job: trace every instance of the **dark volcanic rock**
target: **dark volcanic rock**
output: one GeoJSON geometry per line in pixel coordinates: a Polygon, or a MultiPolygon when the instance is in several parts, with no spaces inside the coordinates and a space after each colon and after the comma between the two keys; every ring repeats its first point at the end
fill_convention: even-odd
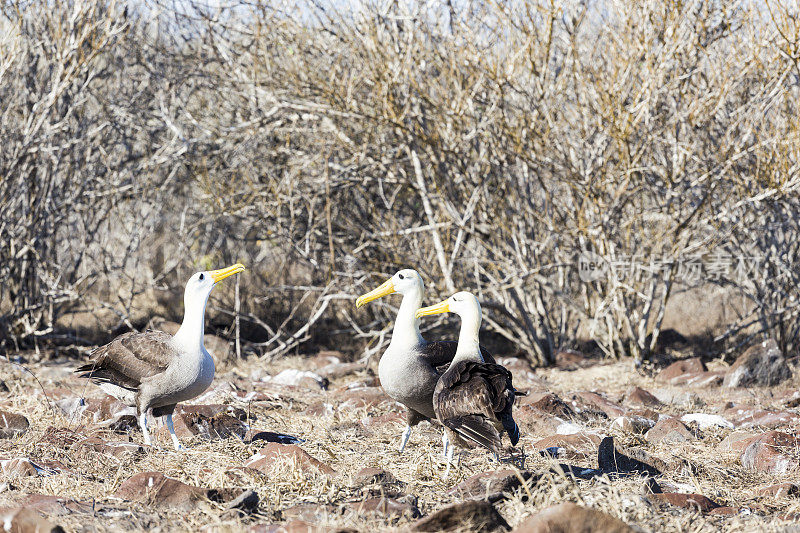
{"type": "Polygon", "coordinates": [[[604,473],[617,475],[621,474],[626,475],[634,474],[639,475],[657,476],[661,475],[661,471],[652,464],[626,455],[616,449],[614,442],[613,437],[605,437],[599,446],[598,451],[598,466],[604,473]]]}
{"type": "Polygon", "coordinates": [[[521,486],[523,481],[529,483],[531,479],[535,482],[540,476],[532,472],[525,470],[519,472],[509,469],[503,469],[474,475],[455,486],[449,493],[464,500],[485,500],[494,502],[510,496],[521,486]]]}
{"type": "Polygon", "coordinates": [[[776,474],[781,474],[798,469],[800,465],[797,454],[800,447],[800,437],[777,431],[770,431],[754,439],[747,447],[741,457],[741,462],[744,467],[752,471],[776,474]]]}
{"type": "Polygon", "coordinates": [[[420,532],[436,532],[459,531],[488,532],[511,529],[507,523],[490,502],[478,500],[474,500],[450,505],[409,526],[409,531],[420,532]]]}
{"type": "Polygon", "coordinates": [[[8,412],[9,411],[0,410],[0,439],[12,438],[18,435],[25,433],[28,429],[30,425],[26,417],[20,414],[8,412]]]}
{"type": "Polygon", "coordinates": [[[786,360],[774,340],[770,339],[750,347],[742,354],[728,370],[724,379],[724,386],[731,388],[755,385],[768,386],[776,385],[791,377],[791,371],[786,360]]]}
{"type": "Polygon", "coordinates": [[[306,441],[305,440],[290,435],[268,431],[263,431],[253,432],[251,429],[245,437],[245,442],[252,443],[261,440],[268,442],[273,442],[283,444],[300,444],[306,441]]]}
{"type": "Polygon", "coordinates": [[[567,502],[548,508],[533,516],[516,527],[512,533],[588,533],[592,532],[613,533],[635,533],[635,530],[625,523],[617,518],[600,511],[567,502]]]}

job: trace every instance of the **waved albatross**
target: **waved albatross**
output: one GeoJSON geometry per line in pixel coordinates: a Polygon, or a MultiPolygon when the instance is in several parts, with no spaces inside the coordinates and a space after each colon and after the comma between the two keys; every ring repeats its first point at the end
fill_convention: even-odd
{"type": "MultiPolygon", "coordinates": [[[[406,407],[406,426],[402,435],[399,450],[402,454],[410,435],[412,427],[425,420],[436,420],[433,404],[433,393],[440,376],[444,373],[456,353],[457,343],[453,341],[427,341],[420,335],[419,322],[414,313],[420,308],[424,295],[424,284],[418,272],[412,269],[403,269],[394,274],[391,278],[375,289],[358,297],[355,306],[360,307],[371,301],[397,292],[403,296],[395,322],[390,343],[380,360],[378,371],[381,384],[388,396],[406,407]]],[[[481,352],[484,359],[493,363],[495,359],[481,346],[481,352]]],[[[446,451],[448,446],[447,435],[445,432],[442,439],[446,451]]]]}
{"type": "Polygon", "coordinates": [[[212,382],[215,371],[213,359],[203,345],[205,308],[208,297],[216,284],[228,277],[243,271],[245,267],[239,263],[223,269],[196,273],[189,279],[184,292],[185,309],[183,323],[174,336],[160,331],[149,330],[142,333],[132,332],[121,335],[109,343],[93,350],[90,355],[93,361],[74,370],[82,377],[90,379],[107,393],[132,407],[136,407],[138,420],[146,445],[152,445],[147,427],[146,412],[152,408],[154,416],[166,416],[168,428],[176,450],[183,449],[174,431],[172,415],[177,403],[191,399],[201,394],[212,382]]]}
{"type": "MultiPolygon", "coordinates": [[[[466,448],[472,448],[479,445],[491,451],[497,460],[501,447],[502,432],[507,432],[513,446],[519,441],[519,429],[512,416],[512,408],[517,392],[512,385],[512,375],[506,368],[482,357],[479,341],[479,330],[481,322],[481,307],[476,297],[470,292],[462,291],[435,305],[420,309],[416,313],[417,317],[449,312],[457,313],[461,319],[461,325],[456,353],[449,368],[439,379],[433,395],[433,406],[437,419],[444,426],[450,442],[466,448]]],[[[454,447],[450,446],[447,452],[447,467],[444,477],[448,476],[454,447]]]]}

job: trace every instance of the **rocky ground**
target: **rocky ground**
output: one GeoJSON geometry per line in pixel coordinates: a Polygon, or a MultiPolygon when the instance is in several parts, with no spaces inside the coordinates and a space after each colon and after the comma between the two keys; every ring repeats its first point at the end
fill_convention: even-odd
{"type": "Polygon", "coordinates": [[[401,408],[382,393],[371,366],[343,362],[335,352],[268,362],[250,360],[234,366],[221,365],[212,389],[191,404],[182,406],[175,426],[188,450],[172,452],[169,436],[158,420],[151,423],[158,447],[144,448],[130,410],[70,374],[76,360],[22,366],[0,362],[0,466],[0,517],[6,531],[46,531],[59,526],[68,531],[317,531],[405,529],[414,531],[479,530],[545,531],[559,524],[566,530],[621,531],[789,531],[800,517],[800,450],[797,378],[771,343],[753,346],[731,366],[689,357],[661,367],[635,371],[630,362],[598,362],[567,351],[559,355],[559,368],[533,369],[523,359],[501,359],[513,373],[516,387],[529,392],[516,409],[524,458],[498,465],[482,452],[465,452],[445,482],[439,430],[425,423],[414,432],[404,454],[396,452],[402,425],[401,408]]]}

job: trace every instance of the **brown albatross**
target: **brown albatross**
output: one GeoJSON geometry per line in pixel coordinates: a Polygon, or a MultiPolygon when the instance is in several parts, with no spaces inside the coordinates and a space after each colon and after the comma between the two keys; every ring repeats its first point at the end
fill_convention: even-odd
{"type": "MultiPolygon", "coordinates": [[[[403,269],[394,274],[391,278],[375,289],[358,297],[355,304],[359,308],[367,303],[384,296],[399,292],[403,297],[395,322],[390,343],[380,360],[378,371],[381,384],[388,396],[406,407],[406,426],[402,434],[399,450],[402,454],[410,435],[412,427],[425,420],[436,420],[433,404],[433,393],[440,376],[445,372],[456,353],[457,343],[452,341],[426,341],[419,332],[419,321],[414,313],[420,308],[424,294],[424,284],[418,272],[412,269],[403,269]]],[[[481,347],[481,353],[485,361],[494,362],[492,356],[481,347]]],[[[447,432],[442,438],[446,453],[448,447],[447,432]]]]}
{"type": "Polygon", "coordinates": [[[182,449],[173,427],[172,415],[177,403],[191,399],[201,394],[212,382],[215,371],[213,359],[203,345],[205,306],[211,291],[218,282],[245,269],[240,263],[223,269],[196,273],[188,280],[184,294],[185,309],[183,323],[174,336],[160,331],[131,332],[122,335],[105,345],[97,348],[91,352],[91,362],[76,369],[82,378],[87,378],[99,385],[102,390],[129,406],[136,407],[139,425],[143,433],[145,445],[151,445],[151,440],[147,427],[146,412],[151,408],[154,416],[166,416],[168,429],[176,449],[182,449]]]}
{"type": "MultiPolygon", "coordinates": [[[[437,419],[444,427],[451,442],[465,448],[473,448],[479,445],[492,452],[497,460],[501,447],[502,432],[507,432],[513,445],[517,444],[520,436],[518,427],[512,416],[512,408],[517,391],[513,387],[511,374],[505,367],[483,358],[479,344],[479,330],[481,322],[481,307],[476,297],[470,292],[462,291],[435,305],[420,309],[415,313],[417,317],[449,312],[457,313],[461,319],[461,326],[456,353],[447,371],[442,374],[435,388],[433,396],[433,406],[437,419]]],[[[454,449],[451,445],[447,451],[447,467],[444,477],[448,475],[454,449]]]]}

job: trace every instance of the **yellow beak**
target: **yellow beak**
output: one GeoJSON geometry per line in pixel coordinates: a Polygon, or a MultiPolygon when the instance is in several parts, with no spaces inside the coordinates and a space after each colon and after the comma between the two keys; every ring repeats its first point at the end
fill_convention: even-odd
{"type": "Polygon", "coordinates": [[[356,307],[359,308],[367,303],[379,298],[396,292],[391,278],[375,289],[358,297],[356,301],[356,307]]]}
{"type": "Polygon", "coordinates": [[[415,314],[415,318],[420,318],[423,316],[425,316],[450,312],[449,303],[448,299],[431,306],[418,309],[415,314]]]}
{"type": "Polygon", "coordinates": [[[239,263],[222,269],[216,270],[209,272],[214,282],[217,283],[232,275],[237,274],[245,270],[244,265],[239,263]]]}

